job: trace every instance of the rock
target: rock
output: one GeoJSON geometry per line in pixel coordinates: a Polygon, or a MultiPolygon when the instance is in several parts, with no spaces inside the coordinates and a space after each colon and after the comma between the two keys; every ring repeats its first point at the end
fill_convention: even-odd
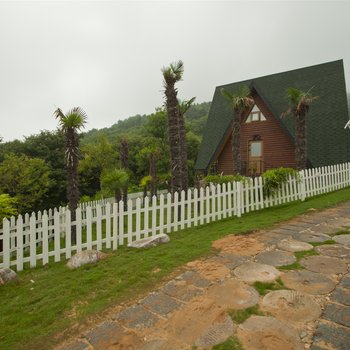
{"type": "Polygon", "coordinates": [[[295,256],[292,253],[278,250],[272,250],[270,251],[266,251],[258,254],[255,258],[256,262],[269,265],[276,266],[284,266],[288,265],[293,264],[296,260],[295,256]]]}
{"type": "Polygon", "coordinates": [[[273,291],[264,296],[262,303],[262,309],[278,319],[287,322],[307,322],[316,320],[322,313],[321,307],[317,304],[314,298],[308,294],[299,292],[292,290],[280,290],[276,291],[273,291]]]}
{"type": "Polygon", "coordinates": [[[299,241],[292,239],[284,239],[277,243],[278,248],[282,249],[283,250],[291,252],[308,251],[313,249],[313,246],[310,244],[305,242],[299,241]]]}
{"type": "Polygon", "coordinates": [[[257,281],[262,282],[272,282],[278,278],[282,274],[274,267],[269,265],[256,263],[252,262],[247,262],[237,267],[234,271],[234,275],[245,282],[252,283],[257,281]]]}
{"type": "Polygon", "coordinates": [[[19,281],[19,279],[17,275],[12,269],[8,268],[4,268],[0,269],[0,286],[12,282],[18,283],[19,281]]]}
{"type": "Polygon", "coordinates": [[[237,334],[239,340],[242,344],[244,349],[255,350],[278,350],[282,349],[287,350],[301,350],[304,348],[301,341],[298,333],[295,328],[272,317],[264,316],[252,316],[238,327],[237,334]]]}
{"type": "Polygon", "coordinates": [[[340,244],[341,244],[345,245],[350,246],[350,234],[343,234],[341,235],[337,235],[333,237],[333,240],[340,244]]]}
{"type": "Polygon", "coordinates": [[[162,235],[158,235],[150,237],[149,237],[135,241],[129,244],[128,243],[128,247],[137,248],[147,248],[156,246],[160,244],[167,243],[171,240],[170,239],[169,236],[165,234],[160,234],[162,235]]]}
{"type": "Polygon", "coordinates": [[[343,260],[337,258],[325,256],[308,256],[310,257],[303,258],[300,262],[300,264],[310,271],[326,274],[336,274],[340,273],[343,274],[347,272],[347,266],[343,260]]]}
{"type": "Polygon", "coordinates": [[[339,258],[350,259],[350,247],[341,245],[339,244],[336,244],[332,245],[322,245],[315,248],[316,251],[322,255],[339,258]]]}
{"type": "Polygon", "coordinates": [[[73,269],[78,268],[84,265],[89,264],[95,263],[100,260],[106,257],[108,255],[106,254],[96,250],[85,250],[77,253],[73,256],[71,258],[66,265],[68,268],[73,269]]]}

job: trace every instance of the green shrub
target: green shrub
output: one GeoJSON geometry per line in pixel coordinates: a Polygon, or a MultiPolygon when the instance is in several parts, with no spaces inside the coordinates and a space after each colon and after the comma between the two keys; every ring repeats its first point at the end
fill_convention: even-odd
{"type": "Polygon", "coordinates": [[[269,170],[262,174],[262,178],[264,179],[264,191],[266,195],[271,195],[273,194],[280,189],[282,184],[286,183],[288,181],[289,177],[296,178],[298,182],[300,180],[298,171],[292,168],[285,168],[282,167],[278,168],[269,170]]]}

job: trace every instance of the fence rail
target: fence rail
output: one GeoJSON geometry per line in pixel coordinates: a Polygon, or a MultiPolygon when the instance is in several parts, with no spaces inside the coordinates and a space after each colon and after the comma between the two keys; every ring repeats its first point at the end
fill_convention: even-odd
{"type": "Polygon", "coordinates": [[[28,265],[32,268],[40,264],[46,264],[70,258],[72,254],[81,250],[94,248],[100,250],[104,248],[116,250],[121,246],[143,238],[160,234],[174,232],[178,230],[209,223],[229,217],[235,216],[239,217],[245,213],[298,200],[343,188],[350,185],[350,163],[342,164],[300,171],[300,179],[291,178],[277,191],[268,197],[264,192],[263,178],[259,177],[242,182],[237,182],[197,189],[192,189],[185,192],[170,194],[161,194],[157,197],[129,199],[125,211],[123,202],[113,203],[108,199],[88,205],[81,205],[76,211],[76,219],[72,220],[70,211],[66,208],[29,214],[15,218],[4,219],[3,228],[0,232],[0,244],[3,248],[0,254],[0,268],[14,266],[19,271],[28,265]],[[72,243],[72,233],[76,233],[76,242],[72,243]]]}

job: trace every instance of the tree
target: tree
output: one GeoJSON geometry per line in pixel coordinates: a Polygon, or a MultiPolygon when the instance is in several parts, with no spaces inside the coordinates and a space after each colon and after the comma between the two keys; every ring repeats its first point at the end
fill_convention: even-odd
{"type": "MultiPolygon", "coordinates": [[[[129,171],[129,146],[128,141],[126,138],[122,138],[120,142],[119,150],[121,165],[123,169],[127,172],[129,171]]],[[[126,184],[123,189],[123,195],[124,207],[126,210],[127,205],[128,195],[128,185],[126,184]]]]}
{"type": "Polygon", "coordinates": [[[128,185],[129,177],[128,173],[124,170],[122,169],[118,169],[114,168],[116,169],[108,170],[104,171],[101,176],[101,184],[102,190],[108,193],[113,193],[115,198],[115,200],[118,204],[121,201],[122,197],[122,191],[124,187],[128,185]]]}
{"type": "Polygon", "coordinates": [[[11,197],[7,194],[0,194],[0,227],[2,227],[2,222],[4,218],[8,218],[14,215],[18,215],[18,212],[16,208],[17,203],[16,199],[11,197]]]}
{"type": "Polygon", "coordinates": [[[79,163],[79,180],[81,193],[91,197],[101,190],[100,181],[101,175],[104,170],[117,167],[119,163],[117,148],[108,141],[104,134],[100,134],[96,142],[87,144],[81,147],[81,152],[84,158],[79,163]]]}
{"type": "Polygon", "coordinates": [[[307,165],[307,150],[306,127],[306,116],[310,108],[311,103],[319,98],[318,96],[313,96],[311,93],[312,88],[305,92],[292,87],[287,88],[287,98],[289,103],[289,107],[287,111],[282,114],[282,116],[289,114],[293,115],[295,119],[295,156],[296,166],[298,170],[306,169],[307,165]]]}
{"type": "Polygon", "coordinates": [[[186,140],[181,140],[179,121],[181,117],[180,115],[177,97],[177,90],[175,87],[175,83],[179,82],[182,78],[184,67],[183,63],[180,59],[179,61],[171,64],[167,67],[163,67],[162,71],[164,80],[166,106],[168,117],[168,125],[171,161],[172,185],[172,191],[181,191],[183,187],[183,179],[186,174],[183,174],[182,163],[182,145],[186,143],[186,140]]]}
{"type": "Polygon", "coordinates": [[[243,113],[249,108],[253,105],[254,101],[250,94],[251,94],[249,88],[246,86],[242,86],[236,93],[232,93],[228,91],[223,88],[221,90],[222,95],[226,98],[233,109],[232,132],[232,145],[233,167],[233,174],[241,174],[241,151],[240,147],[241,125],[241,121],[243,113]]]}
{"type": "Polygon", "coordinates": [[[50,187],[50,168],[42,159],[34,158],[30,158],[24,155],[7,154],[4,160],[0,165],[0,192],[15,198],[16,202],[15,206],[20,213],[35,211],[45,209],[47,202],[47,193],[50,187]]]}
{"type": "MultiPolygon", "coordinates": [[[[86,113],[79,107],[75,107],[65,114],[64,114],[59,107],[54,113],[55,118],[58,119],[59,126],[65,137],[65,166],[67,173],[67,191],[68,205],[71,212],[71,216],[73,221],[76,219],[76,215],[75,211],[77,208],[79,200],[79,180],[78,176],[79,154],[79,137],[78,132],[85,126],[87,118],[86,113]]],[[[72,242],[76,244],[76,231],[74,226],[72,230],[72,242]]]]}
{"type": "Polygon", "coordinates": [[[187,149],[186,130],[184,118],[186,112],[189,110],[195,99],[194,97],[187,101],[178,101],[179,117],[179,131],[181,159],[181,164],[182,186],[182,190],[187,191],[188,187],[188,156],[187,149]]]}

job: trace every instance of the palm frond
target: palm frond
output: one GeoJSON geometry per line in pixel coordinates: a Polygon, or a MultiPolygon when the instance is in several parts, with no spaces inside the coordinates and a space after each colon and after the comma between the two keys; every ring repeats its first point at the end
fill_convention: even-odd
{"type": "Polygon", "coordinates": [[[59,125],[61,130],[73,129],[78,130],[82,129],[85,125],[87,120],[87,116],[85,112],[82,108],[78,107],[74,107],[65,114],[64,114],[60,108],[59,108],[54,112],[54,116],[58,119],[59,125]]]}
{"type": "Polygon", "coordinates": [[[178,101],[178,105],[180,113],[183,115],[187,112],[193,103],[195,101],[196,97],[192,97],[190,100],[184,101],[178,101]]]}
{"type": "Polygon", "coordinates": [[[221,90],[222,95],[228,100],[234,109],[237,109],[242,112],[243,111],[247,108],[251,107],[254,102],[253,98],[249,95],[251,95],[250,89],[246,86],[242,86],[237,92],[233,93],[230,92],[223,88],[221,90]]]}
{"type": "Polygon", "coordinates": [[[161,70],[165,81],[165,83],[174,83],[179,81],[183,78],[182,77],[184,70],[184,64],[180,59],[179,61],[172,63],[167,67],[163,67],[161,70]]]}

